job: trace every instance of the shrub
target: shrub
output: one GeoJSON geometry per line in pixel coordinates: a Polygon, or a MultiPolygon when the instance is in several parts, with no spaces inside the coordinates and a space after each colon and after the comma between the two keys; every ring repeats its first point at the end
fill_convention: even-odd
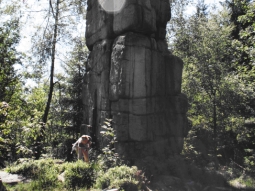
{"type": "Polygon", "coordinates": [[[96,178],[95,171],[96,169],[95,164],[87,164],[80,160],[76,161],[78,162],[72,163],[67,163],[65,167],[65,187],[74,189],[78,187],[83,187],[90,188],[94,183],[96,178]]]}
{"type": "Polygon", "coordinates": [[[241,175],[243,176],[239,177],[239,182],[246,186],[248,188],[254,188],[255,186],[255,179],[251,177],[246,175],[241,175]]]}
{"type": "Polygon", "coordinates": [[[100,176],[98,176],[95,186],[97,188],[103,189],[108,188],[116,188],[126,190],[130,190],[134,191],[138,190],[139,186],[139,182],[137,179],[136,175],[138,172],[137,167],[130,167],[123,165],[124,166],[120,166],[109,169],[108,171],[100,176]]]}
{"type": "Polygon", "coordinates": [[[50,165],[42,163],[42,164],[39,165],[39,171],[36,175],[37,180],[36,182],[39,188],[44,188],[55,187],[55,186],[57,183],[57,179],[58,171],[56,167],[53,166],[55,165],[50,165]]]}
{"type": "Polygon", "coordinates": [[[101,165],[101,167],[105,170],[118,166],[122,165],[123,164],[123,160],[119,157],[118,153],[115,153],[115,150],[114,145],[116,141],[115,131],[113,127],[112,126],[114,122],[110,119],[105,118],[104,124],[100,127],[104,130],[102,131],[100,131],[100,133],[103,139],[102,144],[104,146],[102,149],[102,153],[98,155],[97,159],[101,165]]]}
{"type": "Polygon", "coordinates": [[[53,167],[56,169],[55,163],[53,159],[43,159],[39,160],[27,159],[21,159],[16,162],[5,169],[10,173],[16,174],[20,174],[24,176],[35,178],[40,175],[42,171],[47,171],[48,169],[52,169],[53,167]]]}
{"type": "Polygon", "coordinates": [[[20,174],[27,177],[33,177],[38,171],[38,167],[35,161],[31,159],[28,159],[26,160],[21,163],[18,161],[10,166],[6,168],[7,172],[15,174],[20,174]]]}
{"type": "Polygon", "coordinates": [[[54,188],[57,184],[58,167],[56,166],[53,159],[42,159],[40,160],[29,160],[25,161],[22,163],[18,164],[18,161],[15,166],[13,165],[7,168],[8,172],[17,174],[21,174],[24,176],[32,178],[33,180],[35,180],[28,184],[29,190],[49,190],[49,188],[54,188]]]}

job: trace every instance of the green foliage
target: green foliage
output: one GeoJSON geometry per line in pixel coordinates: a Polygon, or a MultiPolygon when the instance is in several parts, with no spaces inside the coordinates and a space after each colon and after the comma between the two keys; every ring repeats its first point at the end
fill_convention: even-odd
{"type": "Polygon", "coordinates": [[[16,72],[14,68],[15,63],[16,64],[21,64],[21,60],[20,53],[16,50],[16,46],[20,39],[19,30],[19,21],[17,20],[10,20],[12,21],[5,22],[1,25],[0,26],[0,100],[3,101],[10,102],[11,98],[15,91],[17,83],[19,82],[19,77],[16,72]]]}
{"type": "Polygon", "coordinates": [[[73,139],[77,139],[79,136],[81,124],[84,123],[83,118],[82,90],[83,77],[85,73],[85,62],[87,58],[88,54],[88,50],[86,47],[84,38],[75,38],[73,40],[74,44],[74,48],[68,53],[69,57],[64,66],[65,75],[58,74],[57,78],[59,81],[58,85],[59,93],[54,95],[54,99],[52,105],[52,112],[55,116],[49,119],[54,121],[55,125],[57,120],[59,122],[58,125],[62,125],[69,128],[69,132],[66,134],[74,134],[73,139]]]}
{"type": "Polygon", "coordinates": [[[90,188],[94,184],[96,177],[96,173],[95,175],[96,165],[94,164],[89,164],[85,163],[81,160],[76,161],[78,162],[72,163],[67,163],[65,167],[65,187],[72,189],[79,188],[90,188]]]}
{"type": "MultiPolygon", "coordinates": [[[[19,157],[32,157],[36,150],[36,141],[37,137],[41,135],[41,128],[45,125],[41,121],[42,110],[40,110],[43,102],[45,93],[41,87],[35,88],[31,91],[31,94],[26,95],[22,94],[21,84],[17,84],[17,88],[15,93],[13,94],[12,99],[9,103],[6,112],[8,112],[8,115],[6,115],[4,123],[1,123],[0,126],[3,133],[3,137],[5,140],[5,144],[6,152],[10,154],[12,158],[8,160],[15,160],[19,157]]],[[[8,154],[4,155],[7,156],[8,154]]]]}
{"type": "Polygon", "coordinates": [[[123,161],[120,159],[119,155],[115,151],[114,145],[116,141],[116,138],[115,131],[112,126],[114,122],[113,123],[112,119],[108,119],[106,118],[103,125],[101,126],[102,130],[100,133],[101,134],[103,139],[102,143],[104,146],[102,149],[102,154],[98,155],[98,159],[97,159],[104,167],[102,168],[108,169],[112,167],[121,165],[123,161]]]}
{"type": "MultiPolygon", "coordinates": [[[[0,102],[4,101],[9,104],[8,112],[8,116],[0,115],[0,157],[3,156],[5,160],[9,159],[13,161],[20,157],[29,157],[34,156],[38,157],[43,152],[42,148],[46,146],[51,147],[57,151],[65,149],[67,145],[61,143],[69,141],[78,137],[82,121],[82,102],[81,97],[82,87],[81,83],[85,69],[85,62],[88,52],[86,48],[84,38],[75,37],[72,32],[77,30],[76,26],[79,19],[85,19],[85,6],[86,0],[81,2],[70,0],[63,2],[59,2],[59,9],[60,15],[58,24],[54,24],[54,15],[57,11],[56,1],[52,1],[52,6],[50,11],[39,2],[35,3],[41,8],[40,13],[49,19],[38,27],[35,34],[31,35],[33,46],[27,55],[35,54],[23,63],[22,77],[28,78],[30,84],[31,79],[37,82],[37,86],[28,86],[26,87],[17,80],[19,76],[13,76],[18,73],[15,71],[13,65],[21,63],[21,57],[15,48],[19,41],[20,37],[19,33],[20,23],[24,25],[22,18],[26,17],[28,19],[32,17],[37,16],[38,12],[33,12],[29,2],[15,1],[8,2],[4,0],[0,2],[1,6],[0,15],[12,15],[12,20],[8,22],[2,22],[0,28],[0,49],[1,53],[0,58],[0,102]],[[54,74],[54,89],[49,116],[48,124],[41,123],[41,120],[47,99],[47,93],[49,88],[47,80],[42,79],[47,76],[45,67],[53,56],[53,40],[52,31],[56,25],[58,28],[58,39],[56,43],[60,46],[69,46],[65,50],[70,52],[64,59],[62,54],[63,50],[56,52],[56,57],[60,58],[66,67],[66,71],[65,75],[54,74]],[[19,17],[21,13],[25,15],[19,20],[14,20],[14,16],[19,17]],[[73,19],[75,14],[77,20],[73,19]],[[1,98],[6,94],[5,99],[1,98]],[[71,139],[69,134],[73,134],[71,139]],[[5,58],[5,62],[1,61],[5,58]],[[4,83],[9,81],[9,84],[4,83]]],[[[65,157],[67,152],[56,152],[58,157],[65,157]]],[[[36,27],[34,23],[29,20],[30,24],[36,27]]],[[[5,16],[3,20],[9,19],[5,16]]]]}
{"type": "MultiPolygon", "coordinates": [[[[4,120],[3,119],[8,115],[8,110],[9,106],[8,103],[4,102],[0,102],[0,119],[4,120]]],[[[5,149],[6,142],[5,137],[2,134],[1,136],[0,139],[0,157],[5,155],[6,153],[6,147],[5,149]]],[[[0,134],[5,133],[1,123],[0,124],[0,131],[2,133],[0,134]]]]}
{"type": "Polygon", "coordinates": [[[17,160],[17,161],[5,169],[10,173],[16,174],[20,174],[28,177],[35,178],[35,179],[39,177],[40,173],[46,171],[47,169],[54,168],[54,166],[55,164],[53,159],[47,159],[35,160],[27,158],[26,160],[25,158],[23,159],[17,160]]]}
{"type": "Polygon", "coordinates": [[[34,180],[27,187],[31,190],[49,190],[50,188],[54,188],[59,187],[57,178],[58,174],[64,172],[65,181],[62,186],[63,188],[66,187],[67,189],[84,188],[90,188],[94,184],[96,176],[95,175],[97,168],[96,164],[87,164],[80,160],[74,163],[55,164],[59,161],[51,159],[44,159],[38,160],[24,159],[17,162],[5,169],[10,173],[20,174],[24,176],[32,178],[34,180]]]}
{"type": "Polygon", "coordinates": [[[246,188],[248,189],[250,188],[254,188],[255,186],[255,179],[253,177],[249,176],[247,176],[243,174],[244,175],[242,175],[239,177],[230,181],[230,184],[233,185],[237,184],[241,185],[246,188]]]}
{"type": "Polygon", "coordinates": [[[20,80],[20,77],[14,69],[15,65],[21,64],[21,54],[17,51],[15,46],[17,45],[20,39],[19,30],[19,20],[13,20],[3,23],[0,28],[0,44],[1,48],[0,57],[0,100],[3,101],[8,102],[8,107],[1,108],[0,121],[0,133],[1,137],[0,144],[0,156],[3,156],[3,160],[10,160],[14,160],[18,157],[32,157],[32,148],[35,144],[35,139],[39,136],[44,124],[40,124],[41,112],[41,103],[44,97],[43,91],[37,93],[37,89],[29,95],[25,94],[27,93],[22,87],[23,85],[20,80]],[[5,147],[1,147],[3,143],[5,147]]]}
{"type": "MultiPolygon", "coordinates": [[[[208,20],[203,14],[199,13],[194,15],[189,18],[183,32],[186,36],[177,36],[175,43],[176,48],[174,49],[174,53],[182,57],[186,64],[184,68],[183,80],[183,91],[188,97],[190,105],[188,113],[189,118],[192,122],[194,129],[201,130],[208,129],[209,137],[216,138],[217,134],[216,133],[224,129],[219,128],[225,126],[224,119],[228,118],[226,111],[230,100],[229,97],[223,97],[227,95],[225,87],[229,87],[227,78],[228,72],[231,67],[231,65],[227,63],[231,45],[231,41],[229,37],[229,34],[231,30],[231,26],[222,27],[222,18],[212,14],[208,20]]],[[[211,141],[206,145],[214,145],[212,138],[211,141]]]]}
{"type": "Polygon", "coordinates": [[[15,144],[14,135],[15,131],[13,130],[18,127],[13,123],[14,119],[9,120],[11,113],[15,111],[14,108],[15,107],[13,103],[15,102],[20,104],[20,100],[17,99],[19,92],[20,94],[21,84],[20,77],[15,70],[15,65],[21,64],[21,54],[16,50],[16,46],[20,40],[19,29],[20,28],[18,20],[12,20],[4,22],[0,25],[0,103],[1,101],[0,108],[0,157],[3,157],[1,161],[5,161],[9,153],[15,153],[15,144]]]}
{"type": "MultiPolygon", "coordinates": [[[[233,35],[234,41],[233,39],[233,44],[236,48],[236,52],[235,53],[237,58],[236,61],[237,69],[238,71],[247,82],[248,83],[253,85],[254,87],[255,77],[254,73],[255,69],[255,50],[254,40],[255,34],[254,36],[255,26],[255,2],[243,1],[245,2],[239,1],[238,0],[233,3],[233,7],[237,7],[238,6],[242,11],[238,14],[236,14],[236,20],[232,22],[234,22],[236,26],[236,27],[234,31],[237,35],[233,35]]],[[[233,11],[229,14],[234,15],[233,11]]]]}
{"type": "MultiPolygon", "coordinates": [[[[235,28],[234,24],[230,23],[231,18],[226,7],[214,14],[207,12],[205,4],[197,4],[197,12],[189,17],[184,17],[183,12],[181,8],[179,14],[171,21],[171,33],[176,35],[169,39],[169,44],[174,54],[182,58],[185,64],[184,66],[182,91],[187,95],[189,104],[188,117],[192,125],[192,129],[189,133],[184,146],[183,154],[192,161],[199,161],[200,165],[204,165],[212,161],[217,165],[217,161],[229,163],[232,159],[239,163],[243,163],[244,149],[252,146],[248,142],[247,135],[253,135],[253,130],[245,127],[245,120],[254,115],[254,107],[251,103],[255,96],[252,78],[254,72],[253,68],[249,68],[241,66],[238,46],[233,45],[233,40],[232,33],[235,28]]],[[[242,43],[245,41],[241,41],[237,43],[242,43]]],[[[248,6],[246,8],[242,7],[244,11],[248,6]]]]}
{"type": "Polygon", "coordinates": [[[0,100],[3,101],[10,102],[11,98],[15,91],[17,84],[19,81],[19,77],[16,72],[14,68],[15,64],[21,64],[21,58],[20,53],[16,50],[16,46],[20,39],[19,30],[19,21],[17,20],[11,20],[0,25],[0,100]]]}
{"type": "Polygon", "coordinates": [[[118,188],[121,190],[132,190],[132,191],[144,189],[146,188],[145,182],[147,182],[143,172],[137,169],[137,167],[129,167],[125,165],[115,167],[108,169],[102,168],[103,165],[98,162],[96,162],[89,164],[79,160],[76,162],[69,162],[63,163],[58,160],[50,159],[42,159],[38,160],[26,159],[21,159],[6,168],[9,173],[20,174],[33,180],[29,183],[19,184],[15,186],[8,187],[8,190],[76,190],[100,190],[103,188],[118,188]],[[59,182],[57,178],[59,174],[63,175],[65,181],[63,183],[59,182]]]}
{"type": "Polygon", "coordinates": [[[100,175],[96,181],[96,188],[104,189],[107,188],[116,188],[126,190],[139,190],[139,181],[138,181],[136,176],[137,172],[138,172],[137,167],[131,167],[131,168],[124,165],[123,166],[115,167],[109,169],[106,173],[100,174],[100,175]]]}
{"type": "Polygon", "coordinates": [[[50,159],[34,160],[28,159],[26,160],[19,161],[11,166],[9,166],[6,170],[10,173],[20,174],[26,177],[29,177],[34,180],[27,186],[25,187],[29,190],[49,190],[54,187],[56,187],[58,182],[57,181],[58,169],[56,164],[55,166],[54,160],[50,159]]]}
{"type": "Polygon", "coordinates": [[[24,185],[20,185],[15,187],[11,187],[10,190],[17,188],[21,190],[61,190],[80,189],[78,190],[87,189],[94,190],[92,189],[111,188],[117,187],[121,190],[138,190],[142,188],[146,189],[147,180],[143,172],[137,169],[137,167],[129,167],[125,165],[120,166],[121,163],[119,159],[113,151],[114,139],[115,135],[112,126],[112,119],[106,119],[103,128],[105,130],[103,134],[107,137],[108,145],[103,149],[102,154],[97,157],[89,164],[79,160],[76,162],[58,164],[58,161],[51,159],[42,159],[38,160],[26,159],[19,160],[5,170],[11,173],[20,174],[26,177],[30,177],[32,181],[24,185]],[[63,175],[65,180],[62,184],[58,183],[57,178],[59,174],[63,175]]]}
{"type": "Polygon", "coordinates": [[[247,188],[254,188],[255,186],[255,179],[251,177],[245,177],[243,181],[240,182],[243,183],[245,185],[246,185],[247,188]]]}
{"type": "Polygon", "coordinates": [[[31,191],[38,190],[38,188],[34,187],[32,184],[32,183],[25,184],[21,183],[19,183],[17,184],[13,186],[14,185],[4,184],[4,185],[8,191],[31,191]]]}

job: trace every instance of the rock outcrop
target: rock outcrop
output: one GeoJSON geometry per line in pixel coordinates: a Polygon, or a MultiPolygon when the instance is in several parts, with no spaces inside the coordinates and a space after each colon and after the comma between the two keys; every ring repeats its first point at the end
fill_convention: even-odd
{"type": "Polygon", "coordinates": [[[128,159],[139,159],[156,155],[163,158],[181,152],[183,145],[183,140],[186,135],[188,130],[188,126],[186,114],[188,105],[186,96],[181,93],[182,72],[183,64],[182,60],[170,53],[165,39],[166,31],[166,25],[170,18],[170,6],[168,0],[128,0],[120,11],[111,13],[107,12],[102,8],[97,0],[88,0],[86,32],[86,42],[90,52],[87,64],[87,71],[84,78],[84,85],[83,102],[85,107],[84,114],[84,123],[92,125],[92,132],[100,141],[100,136],[101,126],[105,118],[113,118],[117,138],[116,151],[128,159]]]}

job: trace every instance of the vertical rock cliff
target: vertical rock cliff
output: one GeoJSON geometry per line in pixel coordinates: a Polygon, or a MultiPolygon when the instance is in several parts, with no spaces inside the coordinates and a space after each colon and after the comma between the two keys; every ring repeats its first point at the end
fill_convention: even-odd
{"type": "Polygon", "coordinates": [[[166,25],[170,18],[170,6],[168,0],[127,0],[121,10],[117,12],[106,12],[97,0],[88,0],[86,31],[86,40],[90,53],[87,64],[87,71],[84,78],[83,97],[83,102],[85,107],[84,114],[84,123],[92,125],[92,132],[100,143],[100,137],[101,125],[105,118],[113,118],[117,138],[116,151],[128,159],[140,159],[150,156],[158,156],[162,158],[181,152],[183,145],[183,140],[186,135],[188,126],[186,114],[187,110],[187,97],[181,93],[182,74],[183,64],[182,60],[170,53],[165,40],[166,30],[166,25]]]}

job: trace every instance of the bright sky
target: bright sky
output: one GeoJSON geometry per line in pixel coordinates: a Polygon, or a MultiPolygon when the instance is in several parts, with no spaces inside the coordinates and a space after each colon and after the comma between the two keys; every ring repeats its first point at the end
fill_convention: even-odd
{"type": "MultiPolygon", "coordinates": [[[[220,2],[224,2],[224,0],[204,0],[205,4],[209,5],[209,7],[213,7],[211,6],[216,5],[216,7],[219,7],[220,6],[220,2]]],[[[194,13],[196,10],[195,6],[191,6],[187,9],[187,13],[190,14],[194,13]]]]}
{"type": "MultiPolygon", "coordinates": [[[[27,6],[32,6],[32,9],[28,10],[27,9],[26,15],[22,17],[22,21],[26,23],[21,32],[24,37],[21,39],[20,44],[17,48],[19,51],[27,53],[28,55],[30,54],[31,42],[31,36],[35,33],[37,29],[36,30],[35,26],[39,26],[43,24],[45,21],[42,15],[45,13],[43,13],[38,12],[43,8],[48,9],[48,1],[43,1],[25,0],[23,4],[24,8],[27,6]]],[[[77,26],[78,35],[85,35],[85,22],[77,26]]],[[[210,6],[215,5],[219,6],[219,2],[225,0],[205,0],[205,3],[209,5],[210,6]]],[[[194,6],[189,6],[188,10],[187,8],[187,13],[190,14],[194,13],[196,10],[194,6]]],[[[107,6],[107,4],[102,4],[106,1],[104,0],[99,0],[99,1],[105,9],[111,8],[113,6],[107,6]]],[[[60,70],[61,68],[60,63],[56,61],[56,70],[60,70]]],[[[125,2],[125,0],[121,0],[121,2],[125,2]]],[[[121,3],[117,8],[121,7],[121,3]]],[[[109,2],[113,1],[114,0],[110,0],[109,2]]]]}
{"type": "MultiPolygon", "coordinates": [[[[30,37],[33,32],[35,32],[36,29],[34,27],[36,23],[37,25],[44,22],[44,20],[42,14],[44,13],[36,12],[42,9],[42,7],[45,7],[47,10],[48,4],[48,2],[37,1],[35,4],[33,1],[26,0],[28,1],[25,1],[23,2],[29,6],[33,6],[32,7],[33,12],[27,12],[27,14],[24,18],[23,16],[23,21],[29,20],[28,21],[30,22],[27,22],[26,27],[23,28],[22,34],[26,34],[22,40],[19,47],[18,46],[18,50],[23,51],[29,51],[30,47],[30,37]]],[[[215,5],[213,4],[219,5],[219,2],[224,0],[205,0],[205,3],[209,5],[215,5]]],[[[84,32],[85,28],[85,23],[81,23],[78,27],[77,25],[77,30],[80,32],[84,32]]],[[[195,7],[191,6],[190,6],[187,11],[187,12],[192,14],[192,13],[196,11],[195,7]]],[[[103,0],[99,0],[100,3],[105,1],[103,0]]],[[[121,0],[121,2],[125,2],[125,0],[121,0]]],[[[103,6],[106,8],[107,10],[107,6],[103,6]]]]}
{"type": "MultiPolygon", "coordinates": [[[[26,37],[22,39],[21,44],[18,48],[18,50],[23,51],[29,51],[30,45],[30,38],[29,38],[32,32],[34,32],[36,29],[34,27],[36,23],[37,25],[44,22],[44,20],[42,14],[44,13],[36,12],[42,9],[42,7],[45,7],[47,10],[48,4],[48,2],[37,1],[35,4],[33,1],[26,0],[28,1],[24,1],[28,6],[32,6],[32,8],[33,12],[27,12],[27,14],[24,18],[23,16],[23,21],[29,20],[29,22],[27,22],[26,27],[23,28],[22,34],[28,34],[23,37],[26,37]]],[[[205,0],[205,3],[209,5],[219,5],[219,2],[224,0],[205,0]]],[[[78,27],[77,25],[77,30],[80,32],[84,32],[85,28],[85,23],[81,23],[78,27]]],[[[187,12],[192,14],[192,13],[196,11],[195,7],[191,6],[190,6],[187,11],[187,12]]],[[[104,0],[99,0],[99,2],[102,2],[104,0]]],[[[121,0],[121,2],[123,1],[124,3],[124,0],[121,0]]],[[[107,6],[104,7],[107,9],[107,6]]]]}
{"type": "Polygon", "coordinates": [[[205,3],[208,4],[213,4],[225,1],[223,0],[205,0],[205,3]]]}
{"type": "MultiPolygon", "coordinates": [[[[47,13],[49,6],[49,5],[48,1],[47,1],[46,1],[24,0],[22,5],[24,10],[25,10],[25,14],[22,16],[21,21],[25,25],[22,27],[21,34],[22,38],[17,48],[18,51],[23,52],[28,56],[34,57],[31,53],[31,45],[32,47],[31,36],[38,32],[38,27],[45,27],[45,23],[48,21],[44,18],[45,13],[47,13]],[[29,6],[29,9],[25,8],[29,6]]],[[[83,21],[77,25],[75,30],[73,30],[77,33],[72,35],[74,36],[85,36],[85,22],[83,21]]],[[[63,59],[60,54],[59,58],[57,55],[55,62],[55,73],[63,72],[63,70],[61,66],[61,61],[59,60],[63,59]]],[[[58,43],[56,48],[62,51],[58,51],[60,52],[66,56],[67,54],[66,52],[69,50],[67,46],[63,46],[58,43]]],[[[21,65],[16,67],[17,70],[22,69],[21,65]]],[[[50,63],[48,66],[48,71],[50,71],[50,63]]],[[[31,82],[28,83],[31,84],[31,82]]]]}

